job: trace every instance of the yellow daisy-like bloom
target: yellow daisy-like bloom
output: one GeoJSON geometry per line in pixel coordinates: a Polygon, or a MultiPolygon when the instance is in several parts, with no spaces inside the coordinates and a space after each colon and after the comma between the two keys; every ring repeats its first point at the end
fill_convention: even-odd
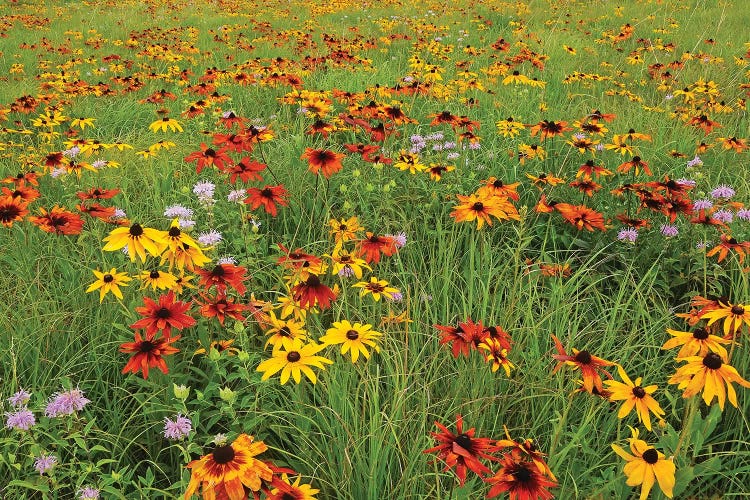
{"type": "Polygon", "coordinates": [[[360,297],[362,297],[369,293],[377,303],[382,296],[388,299],[392,299],[396,293],[399,293],[398,289],[389,286],[388,282],[384,280],[380,280],[375,277],[371,277],[369,282],[361,281],[351,286],[354,288],[361,288],[360,297]]]}
{"type": "Polygon", "coordinates": [[[512,138],[520,134],[525,128],[525,126],[522,122],[515,120],[511,117],[509,117],[504,120],[498,121],[496,125],[499,134],[500,134],[504,137],[508,137],[512,138]]]}
{"type": "Polygon", "coordinates": [[[110,292],[118,298],[123,300],[123,296],[119,286],[127,286],[127,282],[133,280],[124,272],[118,274],[116,268],[112,268],[109,272],[105,273],[95,270],[92,271],[98,280],[93,283],[86,289],[86,293],[88,293],[98,289],[100,294],[100,303],[102,303],[104,296],[110,292]]]}
{"type": "Polygon", "coordinates": [[[205,255],[202,250],[198,247],[183,244],[174,248],[168,247],[161,256],[161,265],[168,261],[170,270],[175,267],[182,272],[185,268],[189,271],[195,271],[196,268],[202,268],[212,259],[205,255]]]}
{"type": "Polygon", "coordinates": [[[265,334],[269,336],[264,347],[272,344],[274,351],[281,348],[288,350],[292,348],[294,339],[302,341],[307,340],[307,333],[304,328],[305,324],[304,321],[300,321],[293,318],[281,319],[277,318],[272,310],[267,319],[270,328],[265,331],[265,334]]]}
{"type": "Polygon", "coordinates": [[[666,459],[665,455],[638,438],[638,430],[631,427],[632,436],[629,440],[632,455],[624,450],[618,445],[612,444],[612,449],[621,457],[627,461],[623,471],[627,477],[626,485],[631,486],[641,485],[641,491],[640,500],[646,500],[655,482],[658,482],[659,488],[669,498],[673,498],[673,490],[675,483],[675,477],[676,467],[671,459],[666,459]]]}
{"type": "Polygon", "coordinates": [[[298,476],[294,483],[289,482],[287,474],[283,472],[280,484],[277,483],[278,487],[274,488],[266,498],[268,500],[286,500],[290,499],[299,500],[316,500],[315,496],[320,490],[312,488],[310,484],[300,484],[301,476],[298,476]]]}
{"type": "Polygon", "coordinates": [[[380,352],[380,348],[375,341],[382,336],[382,333],[372,330],[372,326],[368,324],[355,323],[353,324],[346,320],[334,323],[319,340],[326,345],[331,345],[342,344],[341,350],[341,354],[351,353],[352,362],[356,363],[361,352],[365,359],[369,359],[370,354],[366,347],[370,345],[376,352],[380,352]]]}
{"type": "Polygon", "coordinates": [[[119,227],[111,231],[109,235],[102,240],[107,243],[103,248],[104,251],[116,251],[127,246],[129,259],[135,263],[136,255],[142,260],[140,261],[145,262],[147,252],[153,256],[159,256],[167,246],[166,239],[166,232],[150,228],[143,228],[139,223],[135,223],[129,227],[119,227]]]}
{"type": "Polygon", "coordinates": [[[331,274],[346,277],[354,276],[358,279],[362,279],[363,269],[372,270],[366,261],[343,249],[342,245],[338,244],[334,249],[332,255],[324,255],[332,259],[332,267],[331,274]]]}
{"type": "Polygon", "coordinates": [[[200,249],[200,245],[190,236],[180,229],[179,218],[174,218],[166,235],[166,240],[170,249],[174,249],[178,247],[190,246],[191,247],[200,249]]]}
{"type": "Polygon", "coordinates": [[[515,367],[507,357],[508,350],[499,339],[488,337],[485,340],[478,344],[478,348],[488,351],[484,355],[485,361],[492,364],[491,369],[493,373],[498,371],[501,366],[502,366],[507,376],[510,377],[511,371],[515,367]]]}
{"type": "Polygon", "coordinates": [[[450,214],[457,222],[464,222],[477,221],[477,230],[481,230],[485,223],[490,226],[493,224],[490,215],[500,220],[505,220],[512,219],[519,220],[520,218],[514,206],[505,197],[488,195],[482,196],[476,193],[467,196],[455,195],[460,202],[450,214]]]}
{"type": "Polygon", "coordinates": [[[88,126],[94,128],[93,122],[97,119],[93,118],[74,118],[70,123],[70,128],[79,127],[82,131],[88,126]]]}
{"type": "Polygon", "coordinates": [[[750,326],[750,308],[742,304],[732,304],[728,302],[725,304],[720,302],[720,307],[707,312],[702,315],[700,319],[708,319],[708,326],[723,318],[723,329],[725,336],[731,336],[737,333],[743,323],[750,326]]]}
{"type": "Polygon", "coordinates": [[[727,350],[720,344],[730,344],[731,341],[711,334],[707,329],[700,327],[691,332],[678,331],[670,329],[665,330],[672,336],[662,347],[662,349],[671,349],[678,346],[682,346],[677,354],[676,358],[684,358],[690,356],[705,356],[709,351],[714,352],[723,357],[727,357],[727,350]]]}
{"type": "Polygon", "coordinates": [[[163,118],[153,122],[149,125],[149,129],[154,132],[160,131],[165,132],[169,129],[173,132],[183,132],[183,128],[178,121],[172,118],[168,117],[163,118]]]}
{"type": "Polygon", "coordinates": [[[143,271],[138,274],[138,278],[142,281],[142,285],[141,289],[144,289],[150,286],[152,290],[169,290],[173,288],[177,285],[176,281],[177,277],[171,273],[155,270],[148,271],[143,271]]]}
{"type": "Polygon", "coordinates": [[[423,172],[427,167],[419,162],[419,155],[415,153],[410,153],[402,150],[396,160],[394,161],[393,166],[403,171],[409,170],[410,174],[415,174],[418,172],[423,172]]]}
{"type": "Polygon", "coordinates": [[[245,434],[240,434],[234,442],[230,444],[219,445],[210,453],[197,460],[192,461],[185,466],[192,470],[191,479],[183,499],[189,500],[201,486],[204,499],[227,498],[233,500],[241,500],[247,498],[245,487],[253,491],[260,491],[262,484],[261,480],[270,482],[273,474],[270,468],[263,462],[253,457],[267,450],[267,446],[261,441],[253,442],[253,437],[245,434]]]}
{"type": "Polygon", "coordinates": [[[339,219],[341,220],[332,219],[328,222],[330,227],[329,234],[333,236],[336,243],[350,241],[358,238],[357,233],[362,231],[364,228],[359,223],[357,216],[353,216],[347,219],[339,219]]]}
{"type": "Polygon", "coordinates": [[[643,387],[641,385],[642,377],[636,378],[634,382],[629,378],[623,368],[618,365],[617,370],[623,382],[618,382],[614,380],[605,380],[604,384],[610,390],[609,401],[624,401],[618,413],[618,418],[623,418],[635,408],[639,421],[643,423],[647,430],[651,431],[652,427],[651,425],[650,412],[654,413],[656,417],[661,419],[665,413],[651,395],[659,388],[655,385],[643,387]]]}
{"type": "MultiPolygon", "coordinates": [[[[289,295],[279,296],[277,307],[274,308],[280,310],[280,318],[286,318],[292,316],[299,321],[305,321],[307,310],[300,307],[298,303],[289,295]]],[[[312,309],[311,311],[316,311],[316,309],[312,309]]]]}
{"type": "Polygon", "coordinates": [[[683,358],[678,358],[678,361],[686,361],[669,380],[669,384],[678,384],[678,389],[684,389],[683,397],[688,398],[703,390],[702,398],[708,406],[716,396],[717,397],[720,409],[723,411],[726,399],[734,406],[738,408],[737,397],[732,382],[735,382],[746,388],[750,388],[750,382],[742,378],[734,367],[728,364],[726,357],[710,351],[706,356],[694,356],[683,358]]]}
{"type": "Polygon", "coordinates": [[[332,361],[324,357],[314,355],[326,347],[326,344],[318,344],[312,343],[303,345],[301,339],[294,339],[290,349],[278,349],[273,352],[273,357],[260,363],[256,371],[263,372],[262,380],[266,380],[281,370],[280,382],[283,386],[291,376],[298,385],[301,381],[301,374],[304,374],[315,385],[317,378],[314,372],[310,367],[312,366],[325,370],[324,364],[332,364],[332,361]]]}

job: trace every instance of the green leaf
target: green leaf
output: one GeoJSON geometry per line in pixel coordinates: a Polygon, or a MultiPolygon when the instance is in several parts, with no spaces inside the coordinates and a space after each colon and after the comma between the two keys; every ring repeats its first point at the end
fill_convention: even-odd
{"type": "Polygon", "coordinates": [[[717,405],[713,405],[710,411],[704,419],[696,418],[691,427],[691,433],[693,440],[693,457],[697,457],[700,453],[704,443],[715,429],[722,416],[721,408],[717,405]]]}

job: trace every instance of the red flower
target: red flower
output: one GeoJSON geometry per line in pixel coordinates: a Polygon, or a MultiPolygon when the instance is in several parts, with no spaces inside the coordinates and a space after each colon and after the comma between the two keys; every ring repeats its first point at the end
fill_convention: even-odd
{"type": "Polygon", "coordinates": [[[169,338],[172,326],[179,330],[195,325],[196,323],[195,319],[185,313],[190,307],[190,302],[175,301],[174,291],[170,291],[166,295],[159,296],[158,303],[148,297],[144,297],[144,307],[136,307],[136,310],[143,318],[131,325],[132,329],[146,328],[146,332],[152,336],[161,329],[164,337],[169,338]]]}
{"type": "Polygon", "coordinates": [[[211,270],[201,269],[195,270],[201,277],[199,284],[203,286],[207,290],[216,285],[218,293],[225,293],[228,285],[235,289],[240,296],[246,292],[246,288],[244,284],[246,268],[229,263],[218,264],[211,270]]]}
{"type": "Polygon", "coordinates": [[[266,186],[262,189],[256,188],[250,188],[247,190],[248,196],[243,203],[251,205],[251,209],[255,210],[262,205],[266,212],[275,217],[277,214],[277,205],[288,206],[288,193],[282,185],[266,186]]]}
{"type": "Polygon", "coordinates": [[[144,379],[148,379],[148,374],[149,368],[154,367],[159,368],[164,374],[168,373],[168,369],[164,360],[162,357],[173,354],[180,350],[169,345],[179,339],[179,335],[175,337],[163,336],[157,339],[154,338],[155,332],[147,333],[144,340],[136,330],[135,335],[135,341],[121,344],[120,348],[120,352],[127,353],[134,353],[122,371],[123,374],[130,372],[135,373],[141,371],[144,379]]]}
{"type": "Polygon", "coordinates": [[[187,162],[197,161],[196,172],[199,173],[207,166],[214,166],[221,170],[225,169],[225,164],[231,164],[232,161],[230,157],[225,154],[226,149],[221,149],[217,151],[209,147],[204,143],[200,144],[201,151],[193,152],[183,159],[187,162]]]}
{"type": "Polygon", "coordinates": [[[248,182],[252,180],[259,181],[263,181],[262,176],[258,173],[266,169],[267,165],[251,160],[247,157],[243,157],[240,161],[227,171],[230,175],[230,183],[234,184],[238,177],[244,182],[248,182]]]}
{"type": "Polygon", "coordinates": [[[548,488],[556,487],[557,483],[548,479],[541,473],[534,462],[522,460],[521,455],[514,450],[514,452],[504,455],[501,461],[501,467],[495,475],[485,480],[493,485],[487,494],[487,498],[493,498],[504,492],[508,492],[510,500],[548,500],[554,497],[548,488]]]}
{"type": "Polygon", "coordinates": [[[552,335],[558,354],[552,356],[558,363],[551,373],[555,373],[563,365],[568,365],[576,367],[580,369],[583,377],[583,385],[586,391],[590,393],[594,393],[594,387],[599,393],[603,392],[603,382],[597,370],[601,370],[611,378],[613,377],[602,367],[615,364],[593,355],[587,350],[579,351],[573,347],[573,355],[567,354],[558,338],[554,335],[552,335]]]}
{"type": "Polygon", "coordinates": [[[363,257],[367,263],[379,263],[381,254],[388,256],[392,255],[398,250],[395,239],[389,236],[379,236],[370,232],[366,232],[366,238],[359,241],[359,247],[358,256],[363,257]]]}
{"type": "Polygon", "coordinates": [[[300,159],[307,159],[309,164],[309,170],[316,175],[322,170],[323,175],[328,179],[335,173],[340,171],[343,167],[341,162],[345,155],[327,150],[307,148],[300,159]]]}
{"type": "Polygon", "coordinates": [[[246,321],[242,313],[249,308],[245,305],[240,303],[235,303],[233,299],[221,293],[214,297],[203,295],[201,297],[206,301],[200,304],[200,312],[202,316],[207,318],[216,317],[222,327],[227,316],[241,322],[246,321]]]}
{"type": "Polygon", "coordinates": [[[488,332],[483,326],[481,321],[475,323],[470,319],[463,323],[460,323],[456,326],[450,326],[434,325],[441,333],[441,337],[439,343],[440,345],[451,343],[452,354],[456,359],[461,353],[465,356],[469,356],[470,349],[476,349],[481,342],[488,336],[488,332]]]}
{"type": "Polygon", "coordinates": [[[292,288],[292,295],[294,300],[303,308],[311,308],[316,305],[323,309],[329,308],[332,301],[336,300],[336,294],[328,287],[321,283],[318,276],[311,273],[307,279],[299,283],[292,288]]]}
{"type": "Polygon", "coordinates": [[[110,199],[119,193],[120,193],[120,189],[110,189],[96,188],[92,188],[85,192],[81,191],[76,193],[76,196],[82,201],[93,199],[101,200],[102,199],[110,199]]]}
{"type": "Polygon", "coordinates": [[[475,431],[473,427],[464,433],[462,415],[456,415],[456,434],[452,433],[444,426],[436,421],[435,425],[443,432],[438,433],[434,432],[429,433],[439,442],[438,446],[422,451],[426,453],[437,452],[437,456],[446,463],[445,472],[455,467],[460,486],[465,484],[467,468],[481,477],[492,473],[490,469],[479,461],[479,457],[490,460],[497,460],[497,458],[489,454],[499,449],[490,438],[474,438],[475,431]]]}
{"type": "Polygon", "coordinates": [[[41,216],[30,216],[29,221],[36,225],[45,232],[68,235],[76,235],[81,233],[84,222],[79,215],[58,206],[54,206],[48,213],[44,208],[39,208],[41,216]]]}

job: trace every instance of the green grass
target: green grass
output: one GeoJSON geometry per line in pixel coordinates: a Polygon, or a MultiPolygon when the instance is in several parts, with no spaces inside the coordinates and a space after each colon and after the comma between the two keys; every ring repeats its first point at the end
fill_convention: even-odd
{"type": "MultiPolygon", "coordinates": [[[[427,449],[435,446],[436,421],[453,430],[458,413],[478,437],[533,439],[558,479],[558,498],[632,498],[639,490],[628,487],[612,442],[627,448],[628,426],[639,427],[643,439],[676,460],[676,498],[737,497],[747,493],[742,478],[750,469],[748,390],[737,388],[739,405],[715,414],[700,400],[693,406],[668,379],[680,364],[660,346],[669,338],[664,329],[689,329],[675,314],[687,312],[692,295],[726,297],[736,305],[749,302],[748,275],[735,252],[721,262],[695,247],[705,239],[717,245],[722,231],[677,218],[680,236],[667,240],[658,233],[667,217],[644,209],[637,214],[651,222],[633,245],[617,241],[618,212],[636,213],[637,201],[609,194],[618,184],[690,177],[697,182],[690,199],[707,198],[717,184],[731,184],[740,203],[750,199],[743,152],[724,151],[718,137],[748,138],[749,125],[741,100],[747,98],[746,41],[739,38],[749,20],[738,2],[634,2],[616,6],[587,1],[499,3],[464,2],[450,10],[432,2],[381,2],[364,10],[351,2],[267,2],[251,4],[235,1],[166,5],[160,2],[13,3],[0,20],[0,108],[2,117],[0,178],[43,168],[45,155],[67,149],[64,134],[46,141],[32,124],[45,105],[26,115],[9,108],[23,94],[48,100],[70,118],[56,130],[64,133],[73,117],[95,117],[95,128],[78,131],[81,138],[133,145],[133,150],[106,149],[83,160],[108,159],[121,165],[94,173],[40,178],[40,198],[29,205],[30,216],[56,205],[75,209],[77,192],[96,186],[122,189],[111,202],[144,226],[168,229],[164,209],[177,203],[195,209],[193,235],[216,228],[225,239],[207,253],[213,260],[229,254],[249,270],[248,294],[273,303],[288,292],[278,244],[321,256],[334,252],[327,221],[356,215],[368,232],[407,234],[407,245],[364,274],[386,280],[404,295],[401,303],[362,298],[347,279],[329,276],[322,281],[341,290],[331,309],[307,313],[308,337],[318,339],[334,321],[345,319],[371,324],[384,334],[379,351],[353,365],[334,345],[319,353],[334,361],[311,383],[279,385],[278,374],[263,382],[256,366],[269,357],[263,329],[255,322],[227,320],[224,327],[190,309],[199,324],[183,331],[166,375],[153,368],[148,378],[120,373],[127,360],[119,345],[132,341],[138,306],[160,294],[131,281],[121,301],[84,292],[94,279],[92,269],[138,272],[161,266],[156,257],[143,264],[101,249],[113,226],[88,218],[81,235],[57,237],[21,220],[0,231],[0,370],[4,414],[14,411],[6,399],[22,387],[30,391],[37,425],[29,431],[0,430],[0,497],[74,499],[85,485],[101,488],[103,498],[182,498],[191,476],[186,464],[210,452],[214,435],[248,433],[269,446],[260,457],[296,471],[325,498],[480,498],[490,489],[471,471],[464,487],[427,449]],[[636,144],[655,176],[597,179],[604,187],[591,198],[566,185],[543,189],[552,200],[595,208],[609,221],[607,232],[578,231],[556,214],[535,213],[541,191],[526,177],[544,172],[573,181],[579,166],[591,157],[564,144],[569,137],[501,137],[494,124],[510,116],[529,125],[545,120],[575,122],[595,109],[616,115],[600,144],[632,128],[653,138],[636,144]],[[456,165],[438,181],[346,155],[343,170],[329,179],[313,177],[301,155],[307,147],[343,152],[345,143],[370,142],[367,134],[338,117],[353,111],[330,95],[333,90],[364,93],[358,102],[400,106],[413,122],[395,126],[379,152],[393,159],[412,146],[411,135],[439,132],[459,145],[452,163],[440,152],[424,151],[422,160],[456,165]],[[666,413],[664,425],[647,432],[633,414],[617,419],[617,403],[575,391],[580,373],[566,366],[555,372],[553,333],[564,344],[621,364],[629,376],[659,386],[655,396],[666,413]],[[240,155],[268,164],[263,182],[229,185],[226,176],[209,167],[199,174],[184,158],[224,130],[216,121],[227,110],[274,131],[274,139],[240,155]],[[454,359],[434,325],[454,325],[469,319],[503,327],[513,338],[511,375],[493,371],[477,352],[454,359]],[[520,221],[497,221],[483,230],[451,218],[459,196],[473,193],[490,175],[518,185],[520,221]],[[275,72],[300,77],[304,91],[326,92],[333,110],[325,119],[339,128],[327,138],[306,133],[313,120],[282,99],[295,90],[268,77],[275,72]],[[226,201],[231,189],[283,183],[291,201],[276,217],[226,201]],[[510,68],[547,83],[543,88],[508,85],[485,71],[525,49],[544,58],[544,70],[520,59],[510,68]],[[78,386],[92,402],[76,417],[60,420],[42,416],[52,393],[78,386]],[[414,56],[445,71],[430,95],[389,94],[383,90],[422,76],[410,65],[414,56]],[[476,121],[481,149],[464,149],[450,126],[431,127],[431,116],[444,111],[476,121]],[[706,105],[697,110],[671,94],[700,80],[716,82],[716,100],[732,107],[725,114],[706,105]],[[163,437],[164,419],[179,413],[191,417],[194,433],[176,443],[163,437]],[[189,91],[209,67],[221,72],[213,99],[189,91]],[[217,183],[215,206],[200,208],[191,188],[199,179],[217,183]],[[152,133],[148,128],[162,109],[182,123],[184,133],[152,133]],[[114,95],[77,94],[63,89],[78,80],[107,83],[114,95]],[[211,341],[230,338],[242,354],[193,354],[211,341]],[[683,60],[672,81],[649,77],[649,65],[683,60]],[[39,476],[32,463],[43,452],[56,454],[59,462],[51,475],[39,476]],[[722,125],[707,135],[683,122],[701,112],[722,125]],[[517,155],[521,143],[543,146],[548,158],[520,162],[517,155]],[[538,264],[570,264],[569,277],[543,277],[538,264]],[[162,139],[176,144],[147,159],[136,154],[162,139]],[[209,100],[203,115],[188,119],[181,114],[197,100],[209,100]],[[687,167],[702,140],[715,146],[700,155],[704,166],[687,167]],[[156,105],[142,101],[163,88],[177,96],[156,105]],[[407,313],[411,323],[380,325],[387,313],[407,313]],[[619,42],[608,40],[629,22],[634,36],[619,42]],[[565,82],[575,72],[600,75],[598,81],[565,82]],[[231,80],[238,71],[258,81],[246,87],[231,80]],[[172,385],[188,385],[190,396],[177,399],[172,385]],[[512,45],[507,53],[490,48],[501,37],[512,45]],[[674,44],[674,50],[645,50],[647,43],[674,44]],[[485,90],[461,89],[463,81],[478,80],[485,90]],[[627,57],[638,51],[646,63],[629,65],[627,57]],[[261,226],[251,231],[250,213],[261,226]]],[[[750,364],[742,341],[732,350],[732,364],[742,376],[750,376],[750,364]]],[[[594,157],[612,172],[630,156],[602,150],[594,157]]],[[[747,223],[736,218],[726,230],[740,243],[748,238],[747,223]]],[[[180,299],[200,298],[189,289],[180,299]]]]}

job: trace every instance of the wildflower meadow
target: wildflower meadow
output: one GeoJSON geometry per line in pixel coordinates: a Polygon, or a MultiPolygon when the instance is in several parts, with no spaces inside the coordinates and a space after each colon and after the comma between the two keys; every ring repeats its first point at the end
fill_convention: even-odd
{"type": "Polygon", "coordinates": [[[0,6],[0,403],[0,499],[350,499],[718,499],[750,496],[750,181],[748,100],[750,93],[750,16],[743,1],[662,0],[370,1],[8,0],[0,6]]]}

